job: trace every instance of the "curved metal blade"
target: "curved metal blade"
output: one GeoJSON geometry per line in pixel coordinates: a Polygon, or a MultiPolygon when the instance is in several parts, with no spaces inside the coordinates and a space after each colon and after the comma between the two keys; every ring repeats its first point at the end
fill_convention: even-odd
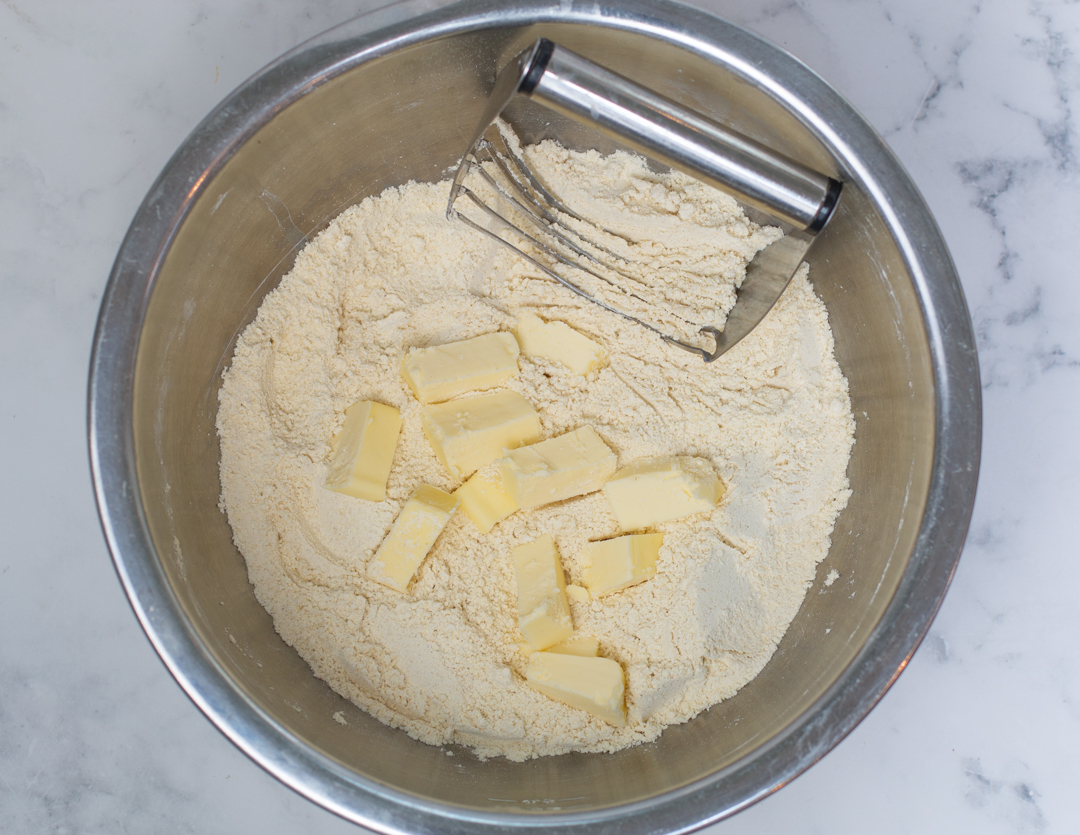
{"type": "Polygon", "coordinates": [[[779,299],[805,257],[813,238],[801,232],[790,232],[758,252],[747,266],[745,278],[736,295],[736,302],[729,313],[722,331],[710,326],[702,328],[702,332],[709,332],[716,340],[716,346],[713,352],[705,357],[706,362],[712,362],[733,346],[758,325],[779,299]]]}

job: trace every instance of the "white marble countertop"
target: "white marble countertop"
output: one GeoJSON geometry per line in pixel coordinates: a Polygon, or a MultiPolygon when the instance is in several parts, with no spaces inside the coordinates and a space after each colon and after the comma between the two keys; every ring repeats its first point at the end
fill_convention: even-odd
{"type": "MultiPolygon", "coordinates": [[[[760,804],[709,831],[717,833],[1070,833],[1080,831],[1076,754],[1080,747],[1080,553],[1070,521],[1080,497],[1080,284],[1077,280],[1080,152],[1080,4],[1059,0],[701,0],[701,4],[773,40],[811,65],[870,119],[899,156],[935,211],[958,265],[979,337],[985,404],[983,467],[973,525],[955,581],[934,626],[906,672],[862,725],[811,771],[760,804]]],[[[74,3],[67,0],[0,0],[0,532],[0,828],[7,833],[346,833],[360,831],[278,784],[226,741],[185,697],[153,652],[125,601],[101,536],[89,483],[84,426],[85,375],[98,303],[121,238],[150,184],[187,133],[228,92],[279,53],[373,4],[276,0],[74,3]]]]}

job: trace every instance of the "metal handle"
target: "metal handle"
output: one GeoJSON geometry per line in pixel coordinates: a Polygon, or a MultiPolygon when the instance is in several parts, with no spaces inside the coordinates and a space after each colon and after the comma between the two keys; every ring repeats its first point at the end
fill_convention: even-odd
{"type": "Polygon", "coordinates": [[[522,53],[508,71],[517,75],[516,91],[580,122],[594,125],[602,132],[647,155],[725,191],[741,201],[814,235],[824,227],[839,199],[841,184],[667,99],[544,38],[522,53]]]}

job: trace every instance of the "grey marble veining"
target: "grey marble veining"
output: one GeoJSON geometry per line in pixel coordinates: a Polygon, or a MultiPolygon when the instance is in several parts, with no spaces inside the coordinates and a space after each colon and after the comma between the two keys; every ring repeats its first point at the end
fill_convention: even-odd
{"type": "MultiPolygon", "coordinates": [[[[721,833],[1071,833],[1080,829],[1075,752],[1080,747],[1079,550],[1073,530],[1080,490],[1080,280],[1080,177],[1080,3],[1031,0],[709,0],[698,4],[757,31],[797,55],[835,86],[877,127],[921,188],[953,251],[977,328],[985,399],[984,459],[975,517],[956,579],[930,634],[902,677],[863,724],[817,766],[771,798],[709,831],[721,833]]],[[[100,535],[90,491],[84,440],[85,374],[97,305],[117,247],[142,197],[179,142],[222,97],[277,54],[373,4],[271,0],[75,3],[58,0],[0,0],[0,532],[0,828],[6,833],[343,833],[359,831],[279,785],[232,747],[182,694],[152,651],[124,600],[100,535]]]]}

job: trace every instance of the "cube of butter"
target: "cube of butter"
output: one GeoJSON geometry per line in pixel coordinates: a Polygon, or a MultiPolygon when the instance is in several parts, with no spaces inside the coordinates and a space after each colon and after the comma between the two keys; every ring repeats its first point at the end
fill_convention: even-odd
{"type": "Polygon", "coordinates": [[[518,393],[507,391],[500,391],[422,407],[421,420],[425,434],[442,464],[457,478],[465,478],[481,467],[502,456],[505,451],[538,440],[541,434],[540,418],[533,406],[518,393]]]}
{"type": "Polygon", "coordinates": [[[625,688],[623,670],[616,660],[600,657],[587,657],[549,652],[535,652],[530,655],[526,673],[526,682],[530,687],[551,698],[587,712],[617,727],[623,727],[626,723],[624,696],[625,688]]]}
{"type": "Polygon", "coordinates": [[[469,391],[487,389],[498,385],[518,373],[519,346],[513,334],[498,332],[443,345],[413,349],[407,352],[401,366],[401,374],[420,402],[425,404],[444,401],[469,391]]]}
{"type": "Polygon", "coordinates": [[[519,509],[516,503],[505,491],[500,476],[476,473],[452,494],[460,499],[462,509],[470,519],[482,533],[488,534],[495,524],[519,509]]]}
{"type": "Polygon", "coordinates": [[[332,441],[331,458],[325,484],[327,489],[358,498],[381,502],[385,497],[387,483],[402,422],[399,409],[369,400],[361,400],[346,408],[344,424],[332,441]]]}
{"type": "Polygon", "coordinates": [[[533,313],[523,313],[514,331],[523,352],[528,357],[541,357],[559,362],[578,374],[584,375],[602,365],[606,357],[606,352],[602,346],[563,323],[556,321],[546,323],[533,313]]]}
{"type": "Polygon", "coordinates": [[[599,639],[589,636],[581,636],[576,634],[547,648],[547,652],[558,653],[590,657],[596,657],[599,653],[599,639]]]}
{"type": "Polygon", "coordinates": [[[406,503],[369,564],[367,572],[369,577],[379,583],[400,592],[405,591],[415,572],[437,539],[460,502],[457,498],[436,488],[422,484],[416,488],[406,503]]]}
{"type": "Polygon", "coordinates": [[[572,636],[573,628],[569,606],[564,592],[565,580],[558,552],[551,535],[545,535],[530,543],[515,547],[511,554],[515,572],[518,594],[519,627],[527,642],[535,649],[543,649],[572,636]]]}
{"type": "Polygon", "coordinates": [[[606,540],[587,543],[585,547],[585,557],[587,564],[583,572],[584,583],[592,595],[597,597],[621,590],[645,581],[655,576],[655,568],[658,552],[663,542],[663,533],[626,535],[606,540]]]}
{"type": "Polygon", "coordinates": [[[509,452],[500,464],[505,490],[521,508],[526,509],[598,491],[616,470],[617,457],[590,426],[583,426],[569,433],[509,452]]]}
{"type": "Polygon", "coordinates": [[[722,497],[724,489],[709,463],[701,459],[681,457],[637,463],[619,470],[603,488],[622,530],[626,531],[639,530],[655,524],[711,510],[722,497]]]}

